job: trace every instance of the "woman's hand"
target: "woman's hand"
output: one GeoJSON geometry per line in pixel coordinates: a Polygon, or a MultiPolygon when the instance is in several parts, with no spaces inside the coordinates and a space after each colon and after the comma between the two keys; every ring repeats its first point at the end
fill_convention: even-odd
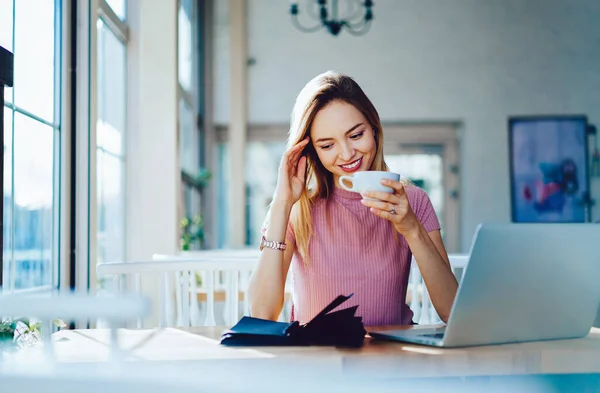
{"type": "Polygon", "coordinates": [[[309,141],[309,137],[307,137],[296,144],[285,152],[280,163],[277,186],[274,200],[286,203],[291,206],[298,201],[305,186],[306,165],[306,156],[301,155],[309,141]]]}
{"type": "Polygon", "coordinates": [[[441,319],[447,323],[458,286],[458,282],[451,269],[439,229],[428,233],[420,223],[410,205],[402,182],[383,179],[380,184],[393,188],[395,193],[379,192],[370,192],[362,194],[366,197],[377,199],[373,201],[363,199],[362,203],[370,208],[372,213],[393,223],[396,230],[405,238],[418,266],[429,294],[432,303],[441,319]]]}
{"type": "Polygon", "coordinates": [[[362,201],[363,205],[369,207],[372,213],[382,218],[390,221],[398,232],[404,236],[419,229],[419,222],[415,214],[410,205],[404,189],[404,185],[400,182],[387,179],[382,179],[381,184],[390,187],[394,189],[394,193],[382,192],[368,192],[361,194],[365,197],[377,199],[376,201],[364,199],[362,201]]]}

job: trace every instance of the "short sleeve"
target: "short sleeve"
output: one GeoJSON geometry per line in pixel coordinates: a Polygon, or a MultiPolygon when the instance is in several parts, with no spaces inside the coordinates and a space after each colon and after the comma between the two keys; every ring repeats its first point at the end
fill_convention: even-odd
{"type": "Polygon", "coordinates": [[[427,232],[441,229],[440,223],[429,197],[425,191],[416,186],[406,186],[405,189],[409,202],[415,214],[427,232]]]}

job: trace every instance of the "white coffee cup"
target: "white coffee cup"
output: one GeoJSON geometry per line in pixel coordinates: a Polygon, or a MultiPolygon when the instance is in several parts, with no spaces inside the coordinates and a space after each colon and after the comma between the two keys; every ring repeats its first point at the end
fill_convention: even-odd
{"type": "Polygon", "coordinates": [[[353,192],[362,193],[370,191],[376,191],[393,193],[395,189],[381,184],[381,179],[388,179],[396,181],[400,180],[401,176],[396,173],[385,171],[360,171],[351,176],[344,175],[339,178],[339,185],[345,190],[353,192]],[[353,187],[348,187],[344,182],[350,182],[353,187]]]}

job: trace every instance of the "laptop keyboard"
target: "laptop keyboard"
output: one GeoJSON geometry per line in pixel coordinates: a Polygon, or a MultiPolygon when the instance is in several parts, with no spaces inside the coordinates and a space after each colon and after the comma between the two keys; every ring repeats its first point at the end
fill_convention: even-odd
{"type": "Polygon", "coordinates": [[[425,337],[437,338],[442,339],[444,337],[444,333],[435,333],[433,334],[425,334],[419,335],[425,337]]]}

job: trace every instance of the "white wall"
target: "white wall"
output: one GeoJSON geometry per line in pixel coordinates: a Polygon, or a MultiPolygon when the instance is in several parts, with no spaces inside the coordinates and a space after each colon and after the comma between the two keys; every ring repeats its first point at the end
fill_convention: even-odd
{"type": "MultiPolygon", "coordinates": [[[[128,51],[128,86],[129,90],[127,148],[127,214],[126,218],[127,246],[127,260],[149,260],[154,253],[173,254],[178,251],[178,230],[177,199],[180,180],[177,131],[177,4],[174,0],[150,2],[143,0],[129,0],[130,39],[128,51]]],[[[151,326],[156,326],[158,322],[156,305],[158,300],[157,279],[146,274],[142,284],[144,293],[152,298],[155,307],[154,312],[147,322],[151,326]]]]}
{"type": "MultiPolygon", "coordinates": [[[[507,116],[521,114],[586,113],[592,122],[600,122],[600,0],[378,0],[373,9],[375,16],[371,31],[365,36],[356,38],[344,32],[335,38],[324,31],[310,34],[299,32],[292,26],[288,12],[289,1],[248,0],[248,25],[249,55],[256,63],[249,67],[249,122],[254,123],[287,123],[296,94],[309,79],[325,70],[334,69],[354,76],[374,102],[384,122],[454,120],[462,121],[462,245],[468,249],[473,231],[479,222],[487,220],[509,221],[510,217],[507,116]]],[[[227,12],[225,2],[217,1],[215,16],[215,94],[214,119],[219,124],[229,123],[227,12]]],[[[600,219],[599,207],[595,218],[600,219]]]]}

